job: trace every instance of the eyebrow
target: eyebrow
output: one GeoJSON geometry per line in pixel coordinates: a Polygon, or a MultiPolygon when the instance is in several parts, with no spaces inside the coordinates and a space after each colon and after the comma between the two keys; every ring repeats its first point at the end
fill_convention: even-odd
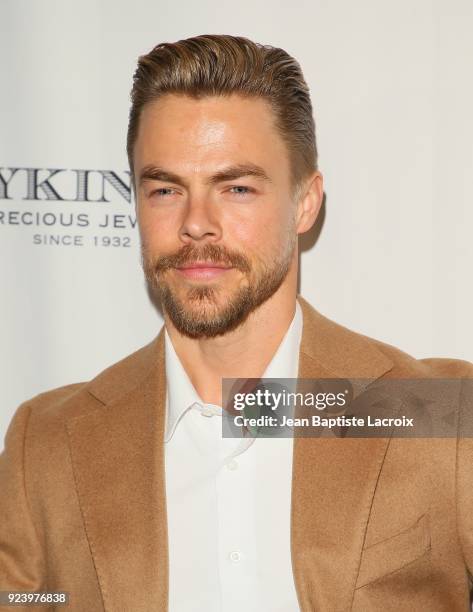
{"type": "MultiPolygon", "coordinates": [[[[206,184],[213,185],[227,181],[235,180],[244,177],[251,176],[266,181],[271,182],[271,180],[263,168],[257,165],[250,163],[245,164],[236,164],[223,169],[217,172],[206,180],[206,184]]],[[[143,182],[150,181],[170,182],[185,187],[187,186],[186,180],[176,174],[158,166],[149,165],[144,167],[140,173],[139,182],[140,186],[143,182]]]]}

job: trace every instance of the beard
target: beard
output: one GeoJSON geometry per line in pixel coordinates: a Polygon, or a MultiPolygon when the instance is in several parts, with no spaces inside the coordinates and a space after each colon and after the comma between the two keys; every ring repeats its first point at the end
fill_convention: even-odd
{"type": "Polygon", "coordinates": [[[199,248],[193,245],[186,245],[174,254],[153,258],[148,254],[146,246],[142,244],[142,265],[146,280],[151,291],[159,300],[176,329],[182,334],[195,339],[214,337],[225,334],[235,329],[245,321],[251,313],[272,296],[279,288],[289,272],[296,242],[296,235],[291,232],[287,241],[279,256],[272,259],[271,263],[258,260],[253,264],[246,255],[229,250],[222,246],[209,243],[199,248]],[[237,286],[230,295],[222,299],[222,287],[206,284],[191,286],[184,290],[185,296],[181,298],[166,277],[168,271],[195,261],[203,261],[230,266],[243,274],[246,282],[237,286]]]}

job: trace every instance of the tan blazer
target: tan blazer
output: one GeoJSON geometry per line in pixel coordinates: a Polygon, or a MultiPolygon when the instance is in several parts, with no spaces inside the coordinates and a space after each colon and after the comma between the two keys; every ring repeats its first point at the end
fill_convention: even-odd
{"type": "MultiPolygon", "coordinates": [[[[162,330],[151,343],[101,373],[90,382],[74,384],[43,393],[19,406],[10,426],[0,464],[0,590],[63,590],[70,593],[69,611],[154,612],[167,610],[168,570],[163,437],[164,428],[165,374],[162,330]]],[[[468,574],[473,570],[473,448],[472,439],[330,439],[298,438],[294,439],[291,536],[293,573],[301,610],[329,612],[352,610],[359,612],[468,611],[468,574]]],[[[473,367],[466,362],[442,359],[415,360],[397,349],[348,330],[321,315],[300,297],[303,314],[303,333],[300,351],[300,377],[473,377],[473,367]]]]}

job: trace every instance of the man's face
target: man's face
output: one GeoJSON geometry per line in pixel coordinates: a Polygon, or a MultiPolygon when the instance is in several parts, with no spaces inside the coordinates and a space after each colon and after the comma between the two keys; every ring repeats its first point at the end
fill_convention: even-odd
{"type": "Polygon", "coordinates": [[[168,316],[179,331],[193,338],[216,336],[232,330],[245,320],[249,314],[278,290],[295,260],[297,206],[293,200],[287,147],[275,128],[272,110],[263,99],[236,96],[193,98],[169,94],[149,104],[142,111],[134,155],[138,223],[141,235],[143,268],[149,284],[158,295],[168,316]]]}

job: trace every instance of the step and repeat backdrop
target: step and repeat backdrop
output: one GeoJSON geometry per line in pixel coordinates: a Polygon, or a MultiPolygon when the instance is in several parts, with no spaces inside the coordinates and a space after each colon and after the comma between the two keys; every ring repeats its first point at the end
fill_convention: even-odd
{"type": "Polygon", "coordinates": [[[471,78],[473,6],[469,0],[400,0],[396,2],[329,0],[271,2],[203,0],[199,3],[144,0],[117,2],[113,0],[4,0],[0,2],[1,121],[0,144],[0,369],[1,375],[0,450],[8,424],[18,404],[42,391],[73,382],[84,381],[154,338],[163,322],[148,299],[140,265],[139,238],[125,150],[131,81],[137,58],[158,43],[205,33],[230,33],[284,48],[300,61],[313,94],[321,169],[325,178],[326,201],[317,229],[301,241],[301,293],[327,316],[355,330],[397,346],[417,357],[433,356],[472,359],[473,340],[471,271],[473,259],[473,84],[471,78]]]}

